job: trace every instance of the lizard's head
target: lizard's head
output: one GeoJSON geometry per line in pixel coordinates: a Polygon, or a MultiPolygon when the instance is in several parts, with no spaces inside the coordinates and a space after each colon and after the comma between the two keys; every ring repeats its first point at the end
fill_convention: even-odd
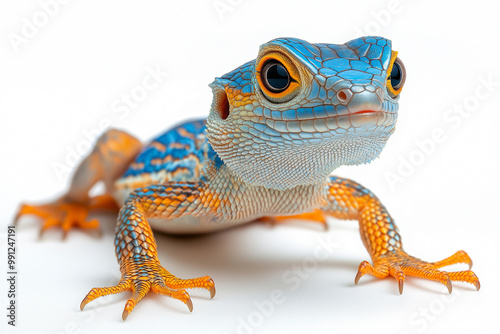
{"type": "Polygon", "coordinates": [[[207,136],[212,146],[227,166],[245,182],[277,189],[286,189],[299,185],[322,181],[336,168],[342,165],[355,165],[369,162],[378,156],[395,128],[399,97],[405,78],[404,66],[392,49],[390,40],[379,37],[362,37],[343,44],[311,44],[302,40],[290,38],[275,39],[261,46],[257,58],[218,78],[210,85],[213,91],[213,101],[207,123],[207,136]]]}

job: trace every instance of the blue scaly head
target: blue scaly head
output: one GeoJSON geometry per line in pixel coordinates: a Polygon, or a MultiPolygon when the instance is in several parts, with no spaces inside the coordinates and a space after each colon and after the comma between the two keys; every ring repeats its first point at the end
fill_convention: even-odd
{"type": "Polygon", "coordinates": [[[287,189],[300,185],[322,182],[336,168],[342,165],[355,165],[370,162],[379,155],[393,131],[396,123],[399,97],[406,76],[403,64],[392,49],[390,40],[380,37],[362,37],[343,44],[311,44],[303,40],[291,38],[277,38],[261,46],[257,58],[215,80],[210,86],[213,91],[213,101],[207,123],[207,136],[211,145],[230,170],[234,171],[245,183],[277,189],[287,189]]]}

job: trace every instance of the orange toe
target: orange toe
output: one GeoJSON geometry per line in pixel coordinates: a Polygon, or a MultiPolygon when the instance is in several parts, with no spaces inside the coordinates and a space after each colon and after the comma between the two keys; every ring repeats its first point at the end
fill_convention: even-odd
{"type": "Polygon", "coordinates": [[[362,262],[359,267],[355,280],[355,284],[359,283],[360,278],[366,274],[372,275],[378,278],[394,277],[398,282],[399,290],[401,294],[406,276],[412,276],[439,282],[447,287],[450,294],[452,290],[452,281],[459,281],[468,283],[474,285],[478,291],[480,287],[479,278],[470,270],[451,272],[442,271],[438,268],[458,263],[464,263],[472,265],[472,262],[467,254],[463,251],[459,251],[452,256],[441,261],[431,263],[419,259],[409,255],[399,248],[393,252],[389,252],[374,258],[374,264],[373,266],[366,261],[362,262]]]}

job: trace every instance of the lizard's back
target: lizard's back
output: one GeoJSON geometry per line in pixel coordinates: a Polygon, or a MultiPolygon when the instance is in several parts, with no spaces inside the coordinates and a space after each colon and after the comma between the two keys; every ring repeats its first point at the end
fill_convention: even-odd
{"type": "Polygon", "coordinates": [[[203,167],[208,157],[209,146],[206,139],[206,131],[205,120],[195,120],[180,124],[164,132],[145,145],[142,151],[130,165],[123,175],[115,183],[114,197],[121,206],[133,190],[155,184],[159,184],[171,181],[185,181],[196,182],[201,179],[203,171],[203,167]]]}

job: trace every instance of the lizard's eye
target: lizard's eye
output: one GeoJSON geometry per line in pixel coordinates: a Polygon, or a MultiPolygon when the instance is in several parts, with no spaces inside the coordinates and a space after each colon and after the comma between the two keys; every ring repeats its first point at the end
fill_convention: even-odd
{"type": "Polygon", "coordinates": [[[299,93],[300,89],[300,77],[298,69],[293,62],[285,54],[274,51],[265,54],[257,59],[256,70],[256,79],[265,98],[274,103],[283,103],[289,101],[299,93]]]}
{"type": "Polygon", "coordinates": [[[390,96],[394,98],[400,93],[405,82],[406,77],[406,73],[404,65],[402,61],[397,57],[397,53],[393,53],[392,62],[390,69],[390,73],[387,79],[387,88],[390,96]]]}
{"type": "Polygon", "coordinates": [[[392,70],[390,75],[391,85],[394,90],[397,90],[403,86],[405,79],[405,70],[402,61],[398,58],[397,57],[393,65],[392,70]]]}
{"type": "Polygon", "coordinates": [[[268,90],[274,93],[279,93],[284,91],[289,86],[290,80],[290,76],[286,68],[279,62],[275,60],[270,60],[265,63],[261,72],[262,80],[264,84],[268,90]]]}

